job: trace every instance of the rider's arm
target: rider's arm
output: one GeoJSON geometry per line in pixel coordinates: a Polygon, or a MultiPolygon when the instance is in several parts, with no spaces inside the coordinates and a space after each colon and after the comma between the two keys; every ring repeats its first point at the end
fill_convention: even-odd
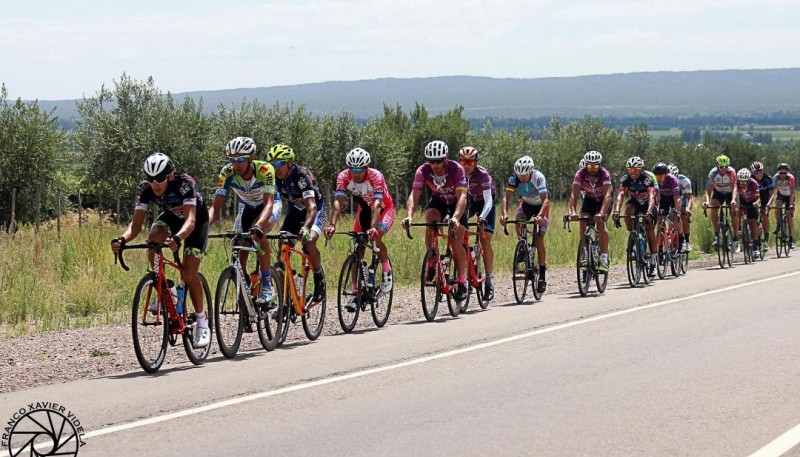
{"type": "Polygon", "coordinates": [[[383,206],[382,199],[378,198],[374,198],[371,204],[372,214],[370,225],[370,227],[377,228],[377,227],[381,220],[381,213],[383,206]]]}
{"type": "Polygon", "coordinates": [[[549,192],[539,193],[542,203],[539,213],[538,212],[537,217],[542,217],[545,215],[549,214],[549,210],[551,205],[551,201],[549,199],[549,192]]]}
{"type": "Polygon", "coordinates": [[[791,206],[795,204],[795,179],[793,174],[789,178],[790,199],[789,201],[791,206]]]}
{"type": "Polygon", "coordinates": [[[731,204],[738,204],[738,179],[735,179],[735,175],[734,177],[731,204]]]}
{"type": "Polygon", "coordinates": [[[704,197],[704,206],[708,206],[710,204],[711,196],[713,188],[713,185],[710,181],[709,183],[706,187],[706,191],[704,197]]]}
{"type": "Polygon", "coordinates": [[[648,208],[647,210],[650,215],[653,211],[655,206],[655,196],[657,192],[657,191],[654,186],[649,189],[648,196],[648,208]]]}
{"type": "Polygon", "coordinates": [[[134,212],[131,222],[122,235],[121,238],[125,238],[124,239],[126,243],[136,238],[140,232],[146,215],[146,210],[136,209],[134,212]]]}
{"type": "Polygon", "coordinates": [[[306,219],[303,225],[309,229],[313,226],[317,213],[317,207],[315,198],[313,196],[304,198],[306,210],[306,219]]]}
{"type": "Polygon", "coordinates": [[[502,202],[502,208],[501,217],[503,218],[507,218],[508,205],[512,195],[512,191],[506,190],[503,197],[502,202]]]}
{"type": "Polygon", "coordinates": [[[335,227],[341,213],[341,209],[344,204],[345,200],[345,195],[335,195],[333,203],[331,216],[328,224],[335,227]]]}
{"type": "Polygon", "coordinates": [[[192,232],[194,230],[196,221],[196,205],[184,204],[182,211],[184,215],[184,222],[181,228],[174,236],[178,237],[182,240],[186,239],[192,232]]]}
{"type": "Polygon", "coordinates": [[[573,217],[576,213],[576,207],[577,201],[580,191],[580,184],[576,183],[572,183],[571,191],[568,206],[568,214],[573,217]]]}
{"type": "Polygon", "coordinates": [[[466,187],[456,187],[456,191],[458,199],[456,205],[453,216],[453,219],[460,220],[461,216],[463,215],[466,208],[467,200],[467,196],[466,187]]]}
{"type": "Polygon", "coordinates": [[[261,228],[263,232],[266,228],[273,211],[274,201],[274,193],[264,193],[264,207],[262,210],[258,219],[254,224],[260,228],[261,228]]]}
{"type": "Polygon", "coordinates": [[[412,190],[411,194],[408,196],[406,208],[406,214],[407,218],[412,219],[413,217],[413,213],[415,209],[421,193],[421,190],[412,190]]]}
{"type": "Polygon", "coordinates": [[[209,209],[209,225],[213,225],[216,221],[220,219],[220,217],[222,206],[225,200],[225,196],[215,195],[211,206],[209,209]]]}
{"type": "Polygon", "coordinates": [[[494,203],[493,201],[492,192],[490,189],[484,189],[483,191],[484,207],[479,215],[479,219],[486,219],[492,208],[494,203]]]}
{"type": "Polygon", "coordinates": [[[619,212],[625,191],[621,187],[619,191],[618,191],[614,206],[614,212],[619,212]]]}
{"type": "Polygon", "coordinates": [[[613,186],[609,183],[603,185],[603,199],[601,205],[600,214],[607,214],[608,207],[610,207],[613,196],[613,186]]]}

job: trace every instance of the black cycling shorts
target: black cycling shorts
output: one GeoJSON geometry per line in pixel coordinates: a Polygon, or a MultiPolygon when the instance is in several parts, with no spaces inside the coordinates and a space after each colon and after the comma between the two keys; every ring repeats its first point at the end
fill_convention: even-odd
{"type": "MultiPolygon", "coordinates": [[[[446,216],[452,216],[455,211],[457,203],[453,202],[455,203],[449,205],[442,200],[434,197],[432,197],[429,201],[426,207],[426,211],[429,209],[433,209],[437,210],[442,218],[446,216]]],[[[464,212],[458,222],[463,225],[467,223],[468,220],[467,211],[464,212]]]]}

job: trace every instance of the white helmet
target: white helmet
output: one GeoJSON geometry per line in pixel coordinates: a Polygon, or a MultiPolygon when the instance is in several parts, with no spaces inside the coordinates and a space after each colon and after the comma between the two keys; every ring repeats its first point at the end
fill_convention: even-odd
{"type": "Polygon", "coordinates": [[[174,168],[172,161],[168,156],[160,152],[157,152],[152,154],[145,160],[143,168],[145,174],[151,177],[157,177],[163,179],[157,179],[160,183],[174,168]]]}
{"type": "Polygon", "coordinates": [[[523,156],[516,161],[514,165],[514,173],[518,176],[525,176],[531,173],[534,169],[534,164],[533,159],[529,156],[523,156]]]}
{"type": "Polygon", "coordinates": [[[603,158],[601,153],[598,151],[592,150],[585,153],[584,157],[585,163],[590,164],[599,164],[601,163],[603,158]]]}
{"type": "Polygon", "coordinates": [[[749,181],[751,177],[751,173],[749,169],[747,168],[741,168],[737,173],[737,177],[739,181],[749,181]]]}
{"type": "Polygon", "coordinates": [[[586,162],[584,158],[582,158],[579,163],[579,168],[584,169],[586,165],[586,162]]]}
{"type": "Polygon", "coordinates": [[[447,144],[443,141],[435,140],[430,142],[425,146],[424,155],[427,160],[438,160],[446,158],[448,154],[448,148],[447,144]]]}
{"type": "Polygon", "coordinates": [[[669,166],[668,167],[669,173],[675,175],[676,177],[679,173],[679,168],[675,165],[671,163],[667,165],[669,166]]]}
{"type": "Polygon", "coordinates": [[[369,152],[359,147],[356,147],[348,152],[346,156],[346,163],[348,167],[358,168],[365,167],[370,164],[371,158],[369,152]]]}
{"type": "Polygon", "coordinates": [[[243,137],[239,136],[232,139],[227,143],[225,150],[227,156],[237,155],[241,154],[245,154],[249,155],[255,153],[257,148],[255,143],[253,139],[249,137],[243,137]]]}
{"type": "Polygon", "coordinates": [[[626,163],[626,168],[644,168],[644,161],[641,157],[635,156],[633,156],[628,159],[626,163]]]}

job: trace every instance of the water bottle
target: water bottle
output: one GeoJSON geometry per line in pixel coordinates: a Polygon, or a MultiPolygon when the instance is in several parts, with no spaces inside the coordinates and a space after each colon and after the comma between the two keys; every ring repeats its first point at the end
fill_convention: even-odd
{"type": "Polygon", "coordinates": [[[295,284],[298,295],[302,295],[303,291],[302,290],[303,283],[303,279],[299,272],[295,272],[294,277],[295,284]]]}
{"type": "Polygon", "coordinates": [[[477,259],[478,254],[476,246],[472,246],[471,249],[471,255],[473,263],[475,263],[477,259]]]}
{"type": "Polygon", "coordinates": [[[449,277],[449,268],[451,259],[448,255],[444,255],[443,257],[442,255],[442,265],[443,271],[446,277],[449,277]]]}
{"type": "Polygon", "coordinates": [[[368,269],[367,286],[370,287],[374,286],[375,276],[375,270],[374,268],[371,264],[368,269]]]}
{"type": "Polygon", "coordinates": [[[183,305],[185,301],[185,283],[181,282],[181,284],[176,288],[170,289],[175,291],[173,296],[173,300],[177,299],[176,308],[178,314],[183,314],[183,305]]]}
{"type": "Polygon", "coordinates": [[[259,271],[255,271],[250,274],[251,285],[251,292],[252,296],[257,297],[260,291],[260,276],[258,272],[259,271]]]}
{"type": "MultiPolygon", "coordinates": [[[[172,302],[176,309],[176,311],[179,304],[179,299],[176,286],[175,287],[174,282],[169,288],[170,297],[172,302]]],[[[180,311],[177,312],[180,313],[180,311]]]]}

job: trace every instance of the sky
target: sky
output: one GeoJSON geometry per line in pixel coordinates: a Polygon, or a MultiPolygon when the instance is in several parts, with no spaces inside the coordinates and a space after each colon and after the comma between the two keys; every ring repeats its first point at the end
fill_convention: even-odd
{"type": "Polygon", "coordinates": [[[397,0],[161,1],[72,0],[23,2],[0,0],[0,77],[11,98],[50,100],[71,99],[94,95],[104,85],[110,86],[125,72],[138,80],[152,76],[160,90],[175,92],[273,86],[330,81],[458,75],[527,78],[637,72],[800,67],[800,0],[651,0],[647,1],[597,0],[397,0]]]}

